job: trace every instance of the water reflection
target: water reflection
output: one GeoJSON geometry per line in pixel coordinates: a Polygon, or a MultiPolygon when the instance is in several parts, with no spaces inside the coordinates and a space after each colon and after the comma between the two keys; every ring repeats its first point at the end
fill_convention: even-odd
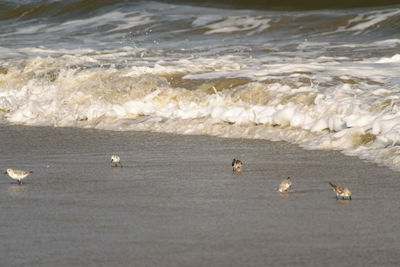
{"type": "Polygon", "coordinates": [[[292,194],[295,193],[290,191],[290,192],[285,191],[287,192],[279,192],[280,196],[283,197],[288,197],[292,194]]]}
{"type": "Polygon", "coordinates": [[[13,184],[8,187],[8,195],[14,197],[20,197],[26,195],[27,189],[28,187],[24,184],[13,184]]]}
{"type": "Polygon", "coordinates": [[[123,168],[112,167],[111,170],[112,172],[116,173],[121,172],[119,171],[123,168]]]}
{"type": "Polygon", "coordinates": [[[346,204],[350,204],[352,201],[353,200],[345,199],[336,199],[336,203],[344,205],[346,204]]]}

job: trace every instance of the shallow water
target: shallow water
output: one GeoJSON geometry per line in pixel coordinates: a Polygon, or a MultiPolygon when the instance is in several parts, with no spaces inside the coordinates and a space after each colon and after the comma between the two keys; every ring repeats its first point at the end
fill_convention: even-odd
{"type": "Polygon", "coordinates": [[[0,257],[3,265],[12,266],[108,265],[145,266],[202,266],[206,265],[231,266],[268,266],[272,265],[329,266],[333,265],[356,266],[394,266],[399,264],[400,241],[399,185],[398,174],[388,169],[331,151],[306,151],[287,143],[199,136],[187,136],[141,132],[119,132],[62,128],[0,126],[0,164],[3,170],[8,167],[34,170],[23,185],[18,185],[4,175],[0,182],[0,257]],[[327,181],[348,187],[353,193],[353,201],[337,200],[327,181]],[[288,176],[292,176],[293,192],[280,195],[276,190],[281,180],[288,176]],[[230,162],[234,156],[244,162],[243,173],[232,174],[230,162]],[[124,168],[111,168],[109,160],[111,153],[120,154],[124,168]]]}

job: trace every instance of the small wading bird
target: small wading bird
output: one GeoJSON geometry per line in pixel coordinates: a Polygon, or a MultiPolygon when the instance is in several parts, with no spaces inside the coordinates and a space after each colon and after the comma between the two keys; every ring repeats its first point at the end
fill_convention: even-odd
{"type": "Polygon", "coordinates": [[[118,163],[120,166],[121,167],[123,167],[120,161],[120,157],[117,155],[112,155],[111,158],[111,163],[115,164],[112,166],[114,167],[118,167],[118,163]]]}
{"type": "Polygon", "coordinates": [[[291,178],[289,177],[287,178],[281,182],[279,188],[279,192],[285,192],[290,188],[292,184],[291,182],[291,178]]]}
{"type": "Polygon", "coordinates": [[[351,200],[351,192],[346,188],[340,187],[335,185],[330,182],[329,181],[329,185],[332,187],[336,194],[336,199],[340,198],[344,199],[348,199],[351,200]]]}
{"type": "Polygon", "coordinates": [[[234,159],[233,158],[232,164],[234,173],[235,172],[241,172],[242,162],[240,160],[234,159]]]}
{"type": "Polygon", "coordinates": [[[28,176],[28,175],[32,173],[32,171],[28,171],[16,170],[10,168],[9,167],[5,173],[6,174],[7,174],[14,180],[18,181],[18,184],[22,184],[22,180],[28,176]]]}

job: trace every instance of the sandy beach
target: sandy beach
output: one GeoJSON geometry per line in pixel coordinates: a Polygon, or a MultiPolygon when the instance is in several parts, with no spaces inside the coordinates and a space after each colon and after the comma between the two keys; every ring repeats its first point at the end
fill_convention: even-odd
{"type": "Polygon", "coordinates": [[[307,151],[288,143],[257,140],[230,139],[201,136],[186,136],[145,132],[119,132],[64,128],[0,126],[0,162],[2,174],[7,167],[34,171],[21,186],[4,174],[0,182],[0,258],[3,266],[272,266],[398,266],[400,262],[400,215],[399,174],[389,169],[332,151],[307,151]],[[349,188],[353,194],[353,201],[335,200],[335,194],[328,185],[329,181],[349,188]],[[284,195],[277,192],[278,184],[289,175],[292,179],[293,191],[284,195]],[[234,157],[244,161],[242,174],[232,173],[231,162],[234,157]],[[111,168],[110,157],[114,153],[120,155],[123,168],[111,168]]]}

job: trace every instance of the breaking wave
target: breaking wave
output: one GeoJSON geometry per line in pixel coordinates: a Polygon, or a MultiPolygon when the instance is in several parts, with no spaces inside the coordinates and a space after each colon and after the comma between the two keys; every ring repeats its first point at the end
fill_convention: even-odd
{"type": "Polygon", "coordinates": [[[133,130],[166,132],[184,134],[203,134],[224,137],[253,138],[288,141],[309,149],[334,149],[400,170],[400,79],[398,73],[400,66],[399,6],[394,6],[369,9],[282,11],[223,8],[141,1],[88,1],[41,1],[42,6],[35,6],[35,1],[2,2],[6,6],[0,14],[0,119],[2,123],[62,127],[77,127],[121,131],[133,130]],[[8,8],[14,12],[3,12],[8,8]]]}

